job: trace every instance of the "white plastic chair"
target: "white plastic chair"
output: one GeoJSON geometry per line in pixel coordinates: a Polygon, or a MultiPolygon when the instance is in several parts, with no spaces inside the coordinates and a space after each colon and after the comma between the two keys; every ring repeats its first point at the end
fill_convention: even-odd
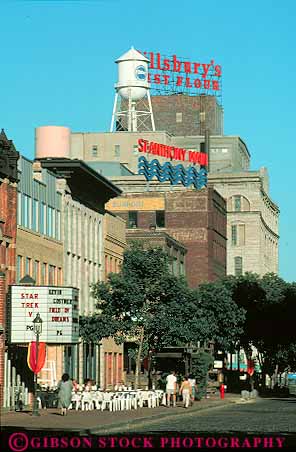
{"type": "Polygon", "coordinates": [[[81,394],[77,393],[72,393],[72,398],[70,408],[72,410],[75,405],[76,412],[80,407],[81,409],[81,394]]]}
{"type": "Polygon", "coordinates": [[[103,393],[98,391],[96,391],[96,392],[93,399],[94,406],[97,410],[101,409],[104,398],[103,393]]]}
{"type": "Polygon", "coordinates": [[[110,393],[107,392],[103,393],[103,399],[101,407],[102,412],[107,406],[109,406],[109,411],[112,411],[113,405],[112,403],[113,393],[110,393]]]}
{"type": "Polygon", "coordinates": [[[148,396],[148,392],[146,391],[140,391],[138,394],[138,404],[140,408],[143,408],[146,402],[147,402],[147,406],[150,408],[151,407],[150,398],[148,396]]]}
{"type": "Polygon", "coordinates": [[[93,395],[90,393],[92,392],[86,391],[88,392],[83,392],[82,395],[81,406],[82,404],[82,411],[87,410],[92,410],[93,408],[93,395]]]}
{"type": "Polygon", "coordinates": [[[117,393],[116,392],[113,396],[112,401],[112,409],[113,411],[117,411],[120,410],[121,401],[120,400],[120,395],[117,393]]]}

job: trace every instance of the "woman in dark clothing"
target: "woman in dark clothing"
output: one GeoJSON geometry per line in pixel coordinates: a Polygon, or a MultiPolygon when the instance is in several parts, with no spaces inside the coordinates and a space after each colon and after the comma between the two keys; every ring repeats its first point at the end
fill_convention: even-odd
{"type": "Polygon", "coordinates": [[[67,410],[71,404],[72,396],[73,385],[71,380],[68,374],[64,373],[66,374],[63,374],[62,378],[58,385],[58,396],[59,408],[61,408],[61,415],[65,415],[67,414],[67,410]]]}

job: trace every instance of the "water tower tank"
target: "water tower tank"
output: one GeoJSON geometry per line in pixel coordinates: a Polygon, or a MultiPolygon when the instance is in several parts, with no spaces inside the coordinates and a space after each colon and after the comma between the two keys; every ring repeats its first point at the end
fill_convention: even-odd
{"type": "Polygon", "coordinates": [[[118,93],[122,98],[127,99],[131,96],[131,100],[135,101],[141,99],[147,94],[147,90],[151,87],[148,81],[148,66],[149,60],[139,52],[133,48],[131,49],[115,61],[118,65],[118,83],[114,84],[118,93]]]}
{"type": "Polygon", "coordinates": [[[58,126],[43,126],[35,129],[35,155],[36,159],[47,158],[70,158],[70,129],[66,127],[58,126]]]}

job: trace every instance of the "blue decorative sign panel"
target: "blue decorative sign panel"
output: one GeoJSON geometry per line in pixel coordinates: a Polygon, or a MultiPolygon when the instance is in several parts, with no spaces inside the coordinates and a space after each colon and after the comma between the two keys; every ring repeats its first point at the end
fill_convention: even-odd
{"type": "Polygon", "coordinates": [[[157,159],[153,159],[150,163],[146,158],[142,156],[138,160],[138,175],[144,175],[147,181],[151,181],[155,176],[159,182],[164,182],[169,181],[172,185],[176,185],[180,183],[189,188],[192,184],[196,189],[201,189],[207,185],[207,172],[203,167],[199,171],[194,167],[192,166],[186,169],[183,165],[179,164],[174,166],[169,162],[165,162],[162,166],[157,159]]]}

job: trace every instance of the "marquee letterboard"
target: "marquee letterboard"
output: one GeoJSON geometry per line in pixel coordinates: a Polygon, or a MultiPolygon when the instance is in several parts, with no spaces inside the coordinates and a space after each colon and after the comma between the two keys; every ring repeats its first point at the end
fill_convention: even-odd
{"type": "Polygon", "coordinates": [[[40,342],[45,342],[49,344],[71,344],[78,342],[79,334],[79,305],[78,301],[79,289],[70,287],[42,286],[26,286],[14,285],[10,287],[10,305],[9,314],[10,343],[26,343],[37,340],[33,328],[33,322],[38,312],[42,320],[42,332],[39,338],[40,342]]]}

